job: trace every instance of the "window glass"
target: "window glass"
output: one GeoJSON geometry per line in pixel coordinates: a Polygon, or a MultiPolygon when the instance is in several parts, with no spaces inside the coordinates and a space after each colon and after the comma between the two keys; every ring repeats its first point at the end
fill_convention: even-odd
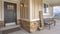
{"type": "Polygon", "coordinates": [[[48,5],[46,4],[44,4],[44,9],[43,10],[45,14],[48,12],[48,5]]]}

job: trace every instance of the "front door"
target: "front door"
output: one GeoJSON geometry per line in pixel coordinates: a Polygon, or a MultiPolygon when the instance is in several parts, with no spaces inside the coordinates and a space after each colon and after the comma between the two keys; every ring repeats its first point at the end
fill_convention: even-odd
{"type": "Polygon", "coordinates": [[[15,22],[16,24],[17,19],[17,15],[16,8],[16,4],[14,3],[4,2],[4,23],[11,23],[15,22]]]}

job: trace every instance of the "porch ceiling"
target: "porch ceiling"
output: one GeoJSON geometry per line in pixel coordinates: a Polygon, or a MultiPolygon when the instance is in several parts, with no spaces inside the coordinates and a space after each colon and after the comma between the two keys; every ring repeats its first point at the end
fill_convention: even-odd
{"type": "Polygon", "coordinates": [[[60,0],[43,0],[54,6],[60,6],[60,0]]]}

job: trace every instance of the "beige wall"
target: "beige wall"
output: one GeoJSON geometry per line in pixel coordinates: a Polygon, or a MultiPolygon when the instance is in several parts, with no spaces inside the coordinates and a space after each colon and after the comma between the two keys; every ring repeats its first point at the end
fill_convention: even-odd
{"type": "Polygon", "coordinates": [[[50,4],[49,9],[50,16],[53,16],[53,5],[52,7],[50,4]]]}
{"type": "Polygon", "coordinates": [[[39,18],[39,4],[38,0],[32,0],[32,19],[36,19],[39,18]]]}
{"type": "Polygon", "coordinates": [[[4,1],[14,3],[18,4],[17,5],[17,19],[20,19],[20,1],[14,0],[2,0],[2,2],[0,2],[0,9],[1,7],[0,12],[1,10],[0,15],[0,20],[4,21],[4,1]],[[1,15],[1,13],[2,13],[2,14],[1,15]]]}
{"type": "Polygon", "coordinates": [[[45,18],[49,18],[53,17],[53,6],[51,6],[48,2],[44,0],[43,3],[47,4],[48,6],[48,12],[42,16],[45,18]]]}
{"type": "Polygon", "coordinates": [[[1,0],[0,1],[0,22],[1,20],[2,16],[1,18],[2,14],[1,15],[2,11],[1,13],[2,10],[1,7],[2,9],[1,4],[2,3],[1,0]]]}
{"type": "Polygon", "coordinates": [[[42,0],[24,0],[19,3],[24,3],[24,7],[22,6],[20,6],[20,10],[21,8],[20,13],[21,11],[20,16],[22,20],[32,21],[39,20],[39,11],[42,11],[43,6],[42,5],[42,0]]]}
{"type": "MultiPolygon", "coordinates": [[[[32,19],[33,20],[33,19],[37,19],[38,20],[39,19],[39,11],[42,11],[42,4],[44,4],[42,3],[42,0],[24,0],[24,1],[21,1],[24,2],[24,7],[22,7],[20,5],[21,2],[17,0],[2,0],[2,3],[1,0],[0,0],[0,20],[4,21],[4,1],[15,3],[17,4],[17,19],[26,19],[26,20],[29,20],[32,19]],[[22,9],[20,10],[20,9],[22,9]],[[21,13],[20,13],[21,12],[21,13]],[[21,15],[20,15],[21,14],[21,15]]],[[[49,5],[49,3],[46,2],[44,2],[47,3],[49,5],[49,12],[48,12],[48,15],[45,15],[43,17],[51,17],[53,13],[52,12],[53,10],[52,6],[49,5]]]]}
{"type": "Polygon", "coordinates": [[[21,19],[25,20],[23,19],[27,20],[28,19],[29,21],[29,0],[23,0],[25,1],[21,1],[20,4],[23,3],[25,5],[23,6],[20,5],[20,13],[21,19]]]}
{"type": "Polygon", "coordinates": [[[30,11],[31,9],[30,13],[31,11],[31,16],[32,20],[35,19],[39,19],[39,11],[42,11],[42,0],[31,0],[31,7],[30,11]]]}

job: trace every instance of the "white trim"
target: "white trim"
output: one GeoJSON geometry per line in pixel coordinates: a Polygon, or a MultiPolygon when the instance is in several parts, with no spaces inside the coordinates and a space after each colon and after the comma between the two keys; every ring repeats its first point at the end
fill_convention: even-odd
{"type": "Polygon", "coordinates": [[[34,21],[41,20],[39,18],[37,19],[33,19],[29,21],[34,21]]]}
{"type": "Polygon", "coordinates": [[[30,3],[30,17],[29,15],[31,21],[32,19],[32,0],[30,0],[29,5],[30,3]]]}
{"type": "Polygon", "coordinates": [[[21,20],[30,21],[30,22],[40,20],[39,18],[30,20],[28,19],[22,19],[21,17],[21,20]]]}

